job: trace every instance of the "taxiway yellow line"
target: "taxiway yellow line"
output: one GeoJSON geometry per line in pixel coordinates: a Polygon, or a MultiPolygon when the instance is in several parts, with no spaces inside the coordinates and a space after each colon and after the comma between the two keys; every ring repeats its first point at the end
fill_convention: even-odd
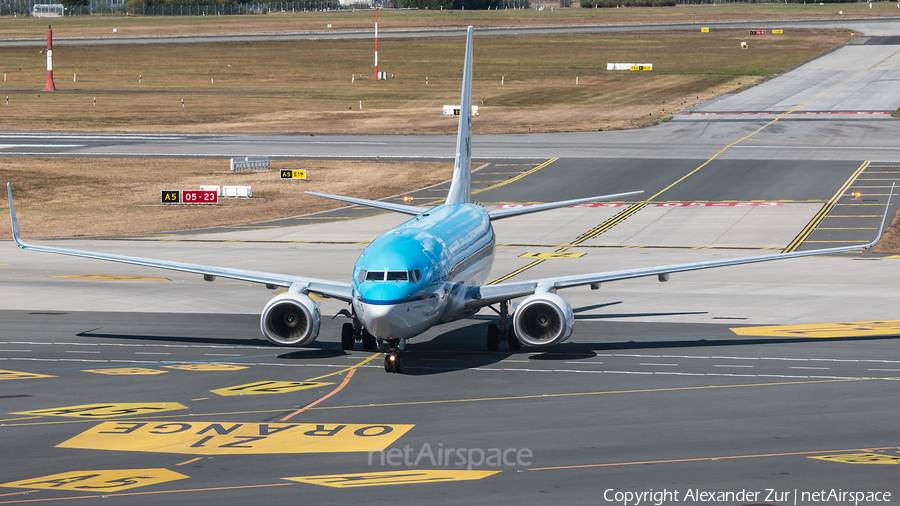
{"type": "Polygon", "coordinates": [[[297,415],[315,406],[336,394],[347,385],[357,369],[350,369],[342,383],[336,388],[329,393],[304,407],[299,409],[280,419],[279,422],[284,422],[297,415]]]}
{"type": "MultiPolygon", "coordinates": [[[[570,469],[604,467],[635,465],[657,464],[706,461],[742,459],[772,457],[806,455],[812,455],[826,453],[844,453],[854,451],[861,451],[861,449],[855,448],[853,449],[792,452],[765,454],[738,455],[728,456],[704,457],[650,461],[636,461],[612,463],[575,465],[538,468],[530,468],[526,470],[531,471],[560,470],[570,469]]],[[[867,450],[888,450],[897,448],[897,446],[888,446],[890,447],[872,448],[867,450]]]]}
{"type": "Polygon", "coordinates": [[[304,380],[304,382],[310,382],[325,378],[332,376],[341,374],[345,372],[353,370],[364,365],[378,356],[382,353],[375,353],[359,363],[350,367],[331,373],[324,375],[304,380]]]}

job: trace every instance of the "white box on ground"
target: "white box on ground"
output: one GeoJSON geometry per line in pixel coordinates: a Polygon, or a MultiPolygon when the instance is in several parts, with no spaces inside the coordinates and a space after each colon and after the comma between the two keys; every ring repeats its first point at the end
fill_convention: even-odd
{"type": "Polygon", "coordinates": [[[198,188],[202,191],[216,191],[217,195],[220,197],[224,196],[223,195],[221,188],[219,185],[202,185],[198,188]]]}
{"type": "Polygon", "coordinates": [[[270,165],[268,157],[251,157],[236,158],[230,158],[230,169],[234,171],[251,170],[268,169],[270,165]]]}
{"type": "Polygon", "coordinates": [[[251,186],[223,186],[222,189],[224,197],[243,197],[247,198],[252,196],[251,186]]]}

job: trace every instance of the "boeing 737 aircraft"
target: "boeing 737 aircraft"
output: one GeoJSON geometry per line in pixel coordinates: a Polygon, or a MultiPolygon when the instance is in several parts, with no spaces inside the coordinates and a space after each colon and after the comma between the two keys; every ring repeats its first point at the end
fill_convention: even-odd
{"type": "Polygon", "coordinates": [[[399,204],[308,192],[313,195],[410,215],[414,218],[382,234],[363,250],[356,263],[349,283],[291,275],[198,265],[37,245],[25,242],[20,238],[10,184],[8,190],[13,236],[19,248],[202,274],[208,282],[220,277],[264,284],[270,288],[287,287],[288,291],[273,298],[263,308],[259,325],[264,336],[278,346],[303,346],[311,343],[318,337],[321,314],[310,293],[347,302],[351,308],[340,312],[352,321],[343,325],[341,339],[343,349],[350,349],[360,340],[366,350],[378,349],[385,352],[384,367],[387,372],[402,372],[402,353],[408,340],[437,325],[468,317],[489,306],[499,314],[499,323],[487,326],[487,349],[497,351],[500,342],[506,340],[511,351],[517,351],[522,343],[537,347],[560,343],[572,336],[574,320],[572,306],[556,292],[566,288],[654,275],[665,282],[671,273],[871,248],[880,237],[884,218],[877,238],[868,244],[798,252],[549,278],[484,285],[494,260],[495,238],[492,221],[519,215],[599,200],[636,195],[636,191],[535,205],[521,208],[488,210],[471,201],[471,108],[473,27],[468,27],[454,173],[445,203],[429,209],[399,204]],[[510,315],[510,300],[526,297],[510,315]]]}

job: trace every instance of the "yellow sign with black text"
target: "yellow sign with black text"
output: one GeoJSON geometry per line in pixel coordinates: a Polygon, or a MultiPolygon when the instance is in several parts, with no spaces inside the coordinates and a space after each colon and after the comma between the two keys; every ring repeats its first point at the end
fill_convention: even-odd
{"type": "Polygon", "coordinates": [[[846,454],[822,456],[810,457],[810,458],[829,461],[853,464],[900,464],[900,455],[892,455],[873,453],[853,453],[846,454]]]}
{"type": "Polygon", "coordinates": [[[281,179],[306,179],[306,170],[280,170],[281,179]]]}
{"type": "Polygon", "coordinates": [[[262,381],[252,383],[214,390],[210,392],[223,396],[257,395],[264,394],[275,394],[291,392],[330,385],[335,383],[321,382],[302,382],[280,381],[262,381]]]}
{"type": "Polygon", "coordinates": [[[129,469],[107,470],[74,471],[19,481],[0,484],[0,487],[22,488],[52,490],[64,490],[86,492],[113,492],[188,478],[186,475],[160,468],[151,469],[129,469]]]}
{"type": "Polygon", "coordinates": [[[86,449],[203,455],[313,453],[357,452],[382,451],[415,426],[412,425],[305,423],[167,422],[143,421],[139,422],[112,421],[102,423],[58,445],[57,447],[86,449]]]}
{"type": "Polygon", "coordinates": [[[4,370],[0,370],[0,380],[30,379],[47,378],[53,378],[56,376],[33,373],[13,371],[4,370]]]}
{"type": "Polygon", "coordinates": [[[772,34],[783,34],[783,29],[773,29],[772,32],[772,34]]]}
{"type": "Polygon", "coordinates": [[[405,471],[394,471],[359,473],[336,475],[326,475],[283,478],[287,480],[336,488],[347,488],[390,485],[430,483],[454,481],[478,480],[502,472],[498,471],[439,470],[409,470],[405,471]]]}
{"type": "Polygon", "coordinates": [[[867,336],[888,335],[900,333],[900,320],[884,320],[880,321],[845,322],[833,323],[746,327],[730,328],[736,335],[781,337],[802,337],[821,338],[867,336]]]}
{"type": "Polygon", "coordinates": [[[160,412],[187,409],[187,407],[179,403],[100,403],[96,404],[79,405],[13,413],[12,414],[47,416],[63,416],[68,417],[91,418],[95,419],[121,416],[150,414],[160,412]]]}

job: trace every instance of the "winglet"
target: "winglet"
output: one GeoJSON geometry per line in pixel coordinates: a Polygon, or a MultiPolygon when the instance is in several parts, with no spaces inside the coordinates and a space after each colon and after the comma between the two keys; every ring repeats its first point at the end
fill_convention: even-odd
{"type": "Polygon", "coordinates": [[[471,102],[472,84],[473,26],[467,28],[466,48],[460,104],[460,114],[453,177],[446,201],[446,205],[451,205],[471,202],[471,140],[472,106],[471,102]]]}
{"type": "Polygon", "coordinates": [[[27,246],[22,240],[19,234],[19,232],[17,220],[14,205],[11,189],[11,185],[8,181],[7,185],[8,195],[8,200],[10,209],[11,223],[12,231],[14,240],[19,247],[24,248],[27,246]]]}

